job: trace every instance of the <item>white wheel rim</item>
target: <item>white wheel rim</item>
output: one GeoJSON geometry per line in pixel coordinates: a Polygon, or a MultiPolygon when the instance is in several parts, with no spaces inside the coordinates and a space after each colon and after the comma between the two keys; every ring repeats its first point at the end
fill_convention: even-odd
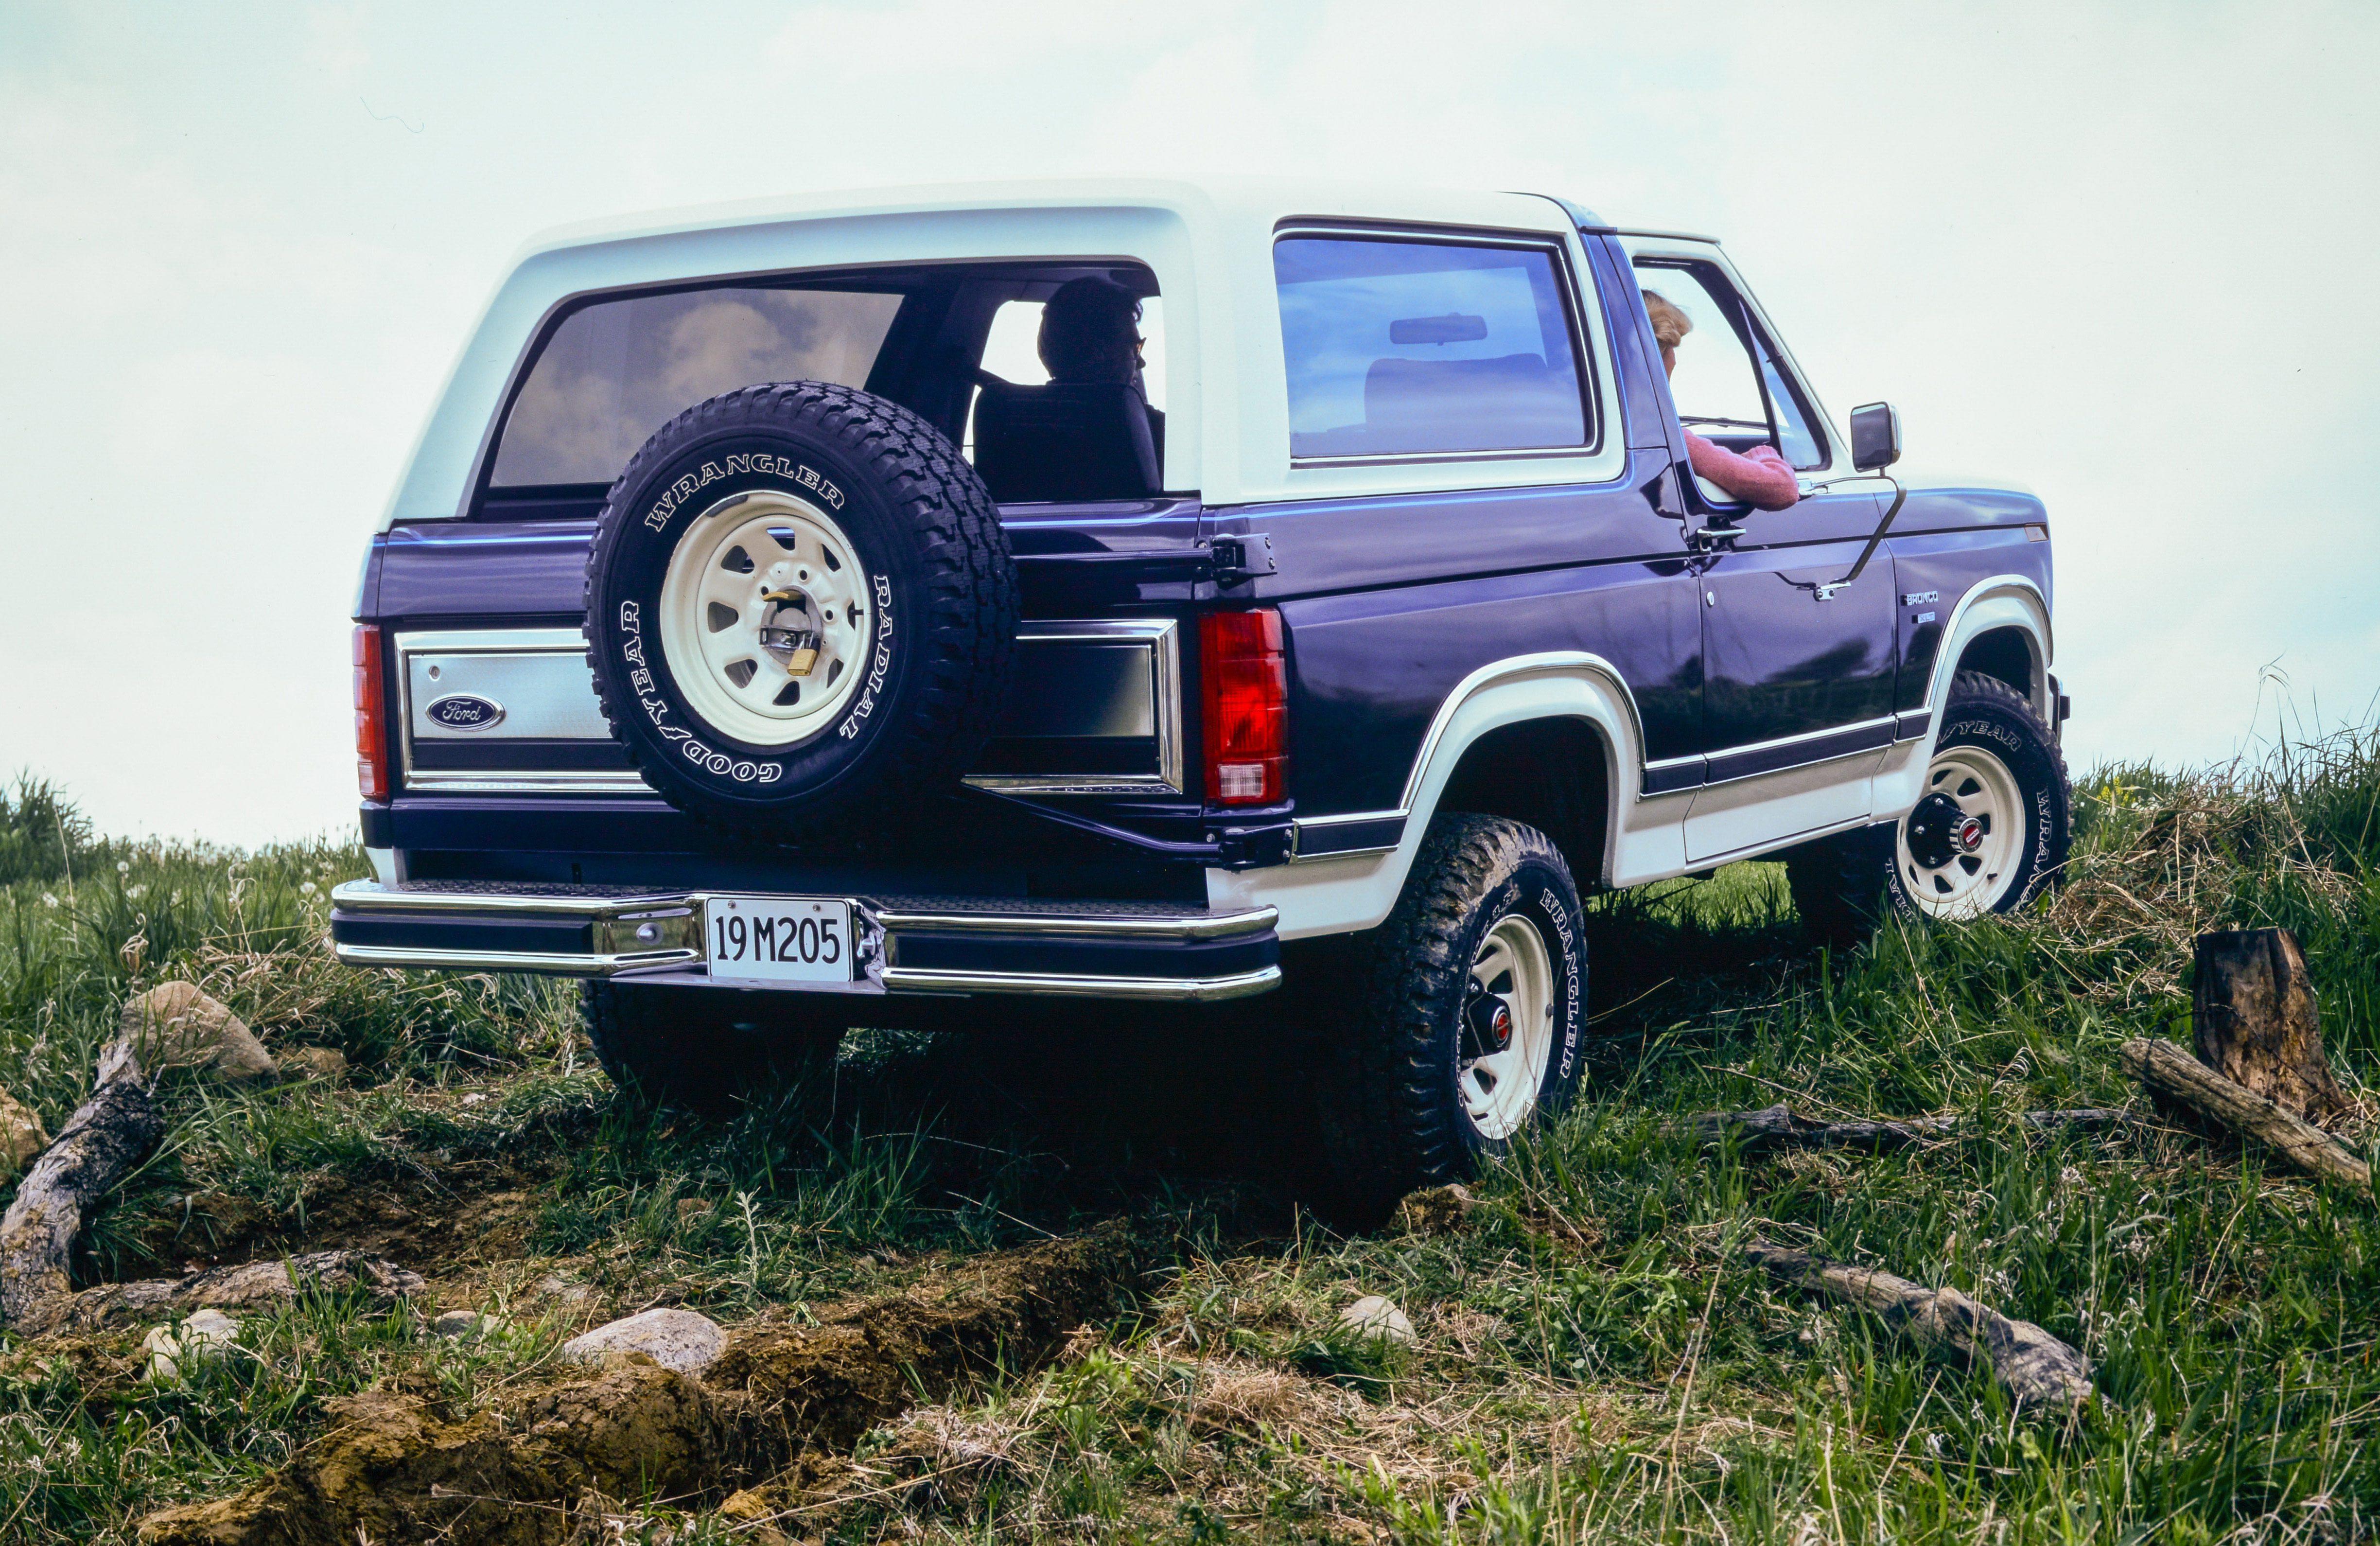
{"type": "Polygon", "coordinates": [[[1927,768],[1925,795],[1943,795],[1983,827],[1979,843],[1936,868],[1921,863],[1910,848],[1911,816],[1904,816],[1895,828],[1896,862],[1903,889],[1922,913],[1949,921],[1965,920],[1994,910],[2015,883],[2023,850],[2027,822],[2022,797],[2014,776],[1998,756],[1979,747],[1961,746],[1938,751],[1927,768]]]}
{"type": "Polygon", "coordinates": [[[1554,974],[1551,957],[1536,925],[1524,915],[1512,914],[1499,920],[1489,931],[1471,968],[1458,1048],[1457,1090],[1467,1115],[1483,1138],[1503,1140],[1526,1124],[1535,1112],[1554,1038],[1554,974]],[[1500,1050],[1475,1056],[1470,1020],[1474,1004],[1484,998],[1500,1003],[1511,1016],[1512,1035],[1500,1050]]]}
{"type": "Polygon", "coordinates": [[[773,490],[723,501],[695,519],[673,554],[661,592],[662,642],[669,668],[690,710],[722,736],[751,746],[786,747],[828,728],[864,678],[874,624],[874,602],[855,545],[833,519],[807,501],[773,490]]]}

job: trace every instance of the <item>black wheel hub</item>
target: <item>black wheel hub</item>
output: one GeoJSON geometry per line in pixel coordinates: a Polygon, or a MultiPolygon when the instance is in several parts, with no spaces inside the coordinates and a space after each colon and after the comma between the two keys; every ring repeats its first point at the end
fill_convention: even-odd
{"type": "Polygon", "coordinates": [[[1949,797],[1937,792],[1924,797],[1906,819],[1905,830],[1910,853],[1920,866],[1937,870],[1981,847],[1986,830],[1981,820],[1964,811],[1949,797]]]}
{"type": "Polygon", "coordinates": [[[1467,1059],[1490,1055],[1509,1049],[1512,1032],[1512,1019],[1509,1006],[1502,998],[1475,987],[1465,1004],[1463,1012],[1467,1059]]]}

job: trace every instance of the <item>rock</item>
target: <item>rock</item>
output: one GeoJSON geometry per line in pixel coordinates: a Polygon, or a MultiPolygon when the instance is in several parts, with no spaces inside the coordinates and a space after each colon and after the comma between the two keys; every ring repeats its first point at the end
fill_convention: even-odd
{"type": "Polygon", "coordinates": [[[50,1138],[37,1114],[16,1101],[5,1089],[0,1089],[0,1177],[24,1170],[50,1144],[50,1138]]]}
{"type": "Polygon", "coordinates": [[[239,1330],[239,1322],[218,1309],[201,1309],[188,1317],[183,1324],[183,1336],[186,1346],[200,1344],[225,1345],[236,1338],[239,1330]]]}
{"type": "Polygon", "coordinates": [[[279,1068],[246,1025],[226,1007],[188,981],[171,981],[128,1000],[123,1011],[119,1034],[136,1049],[140,1067],[151,1075],[171,1067],[193,1067],[227,1080],[242,1081],[275,1078],[279,1068]]]}
{"type": "Polygon", "coordinates": [[[440,1337],[462,1340],[483,1340],[499,1334],[509,1329],[509,1322],[502,1318],[468,1310],[456,1310],[439,1314],[431,1323],[431,1331],[440,1337]]]}
{"type": "Polygon", "coordinates": [[[1370,1338],[1383,1338],[1402,1345],[1412,1345],[1415,1339],[1412,1323],[1403,1312],[1386,1296],[1375,1295],[1360,1298],[1342,1310],[1339,1320],[1343,1329],[1356,1335],[1370,1338]]]}
{"type": "Polygon", "coordinates": [[[143,1338],[142,1346],[149,1356],[145,1378],[152,1381],[169,1381],[179,1377],[183,1367],[219,1358],[238,1335],[239,1322],[218,1309],[200,1309],[183,1321],[178,1332],[164,1326],[153,1327],[143,1338]]]}
{"type": "Polygon", "coordinates": [[[348,1066],[346,1057],[335,1048],[306,1046],[288,1050],[279,1061],[285,1077],[339,1083],[346,1077],[348,1066]]]}
{"type": "Polygon", "coordinates": [[[696,1374],[717,1358],[725,1346],[724,1332],[718,1324],[698,1312],[677,1309],[655,1309],[599,1327],[565,1344],[561,1352],[565,1361],[600,1365],[605,1354],[643,1353],[665,1369],[680,1373],[696,1374]]]}
{"type": "Polygon", "coordinates": [[[142,1338],[141,1349],[148,1357],[143,1378],[150,1381],[167,1381],[176,1378],[179,1372],[178,1359],[181,1352],[180,1343],[166,1326],[153,1327],[142,1338]]]}
{"type": "Polygon", "coordinates": [[[557,1275],[550,1275],[540,1281],[537,1286],[537,1293],[572,1304],[580,1303],[589,1296],[589,1289],[582,1284],[575,1284],[557,1275]]]}
{"type": "Polygon", "coordinates": [[[1396,1222],[1404,1232],[1420,1235],[1453,1234],[1464,1228],[1467,1216],[1480,1205],[1476,1199],[1459,1184],[1420,1189],[1407,1195],[1399,1205],[1396,1222]]]}

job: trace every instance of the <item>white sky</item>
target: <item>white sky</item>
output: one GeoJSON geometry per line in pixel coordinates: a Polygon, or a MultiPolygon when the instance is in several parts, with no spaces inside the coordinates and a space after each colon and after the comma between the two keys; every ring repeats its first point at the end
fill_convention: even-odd
{"type": "Polygon", "coordinates": [[[939,0],[881,5],[159,4],[4,0],[0,24],[0,762],[62,779],[104,828],[252,843],[353,822],[346,621],[359,554],[445,369],[513,250],[540,226],[625,210],[839,186],[1078,173],[1302,172],[1564,192],[1609,216],[1719,233],[1833,409],[1884,397],[1900,407],[1912,463],[2020,481],[2047,499],[2058,539],[2058,665],[2078,700],[2070,757],[2218,758],[2275,717],[2259,670],[2276,662],[2307,719],[2362,718],[2380,681],[2371,427],[2380,410],[2380,301],[2368,279],[2380,192],[2371,79],[2380,14],[2372,5],[1705,6],[1293,4],[1141,6],[939,0]]]}

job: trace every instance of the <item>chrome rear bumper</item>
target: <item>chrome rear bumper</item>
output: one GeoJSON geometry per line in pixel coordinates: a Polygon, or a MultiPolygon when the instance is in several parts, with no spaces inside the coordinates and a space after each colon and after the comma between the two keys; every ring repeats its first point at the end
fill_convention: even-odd
{"type": "MultiPolygon", "coordinates": [[[[854,950],[861,973],[848,984],[788,984],[786,991],[873,993],[1018,994],[1180,1002],[1217,1001],[1268,992],[1281,981],[1276,910],[1269,907],[1223,912],[1146,902],[1050,902],[1008,898],[853,896],[854,950]]],[[[358,881],[334,889],[331,933],[338,960],[356,967],[518,972],[709,983],[701,911],[709,893],[652,889],[489,883],[358,881]]]]}

